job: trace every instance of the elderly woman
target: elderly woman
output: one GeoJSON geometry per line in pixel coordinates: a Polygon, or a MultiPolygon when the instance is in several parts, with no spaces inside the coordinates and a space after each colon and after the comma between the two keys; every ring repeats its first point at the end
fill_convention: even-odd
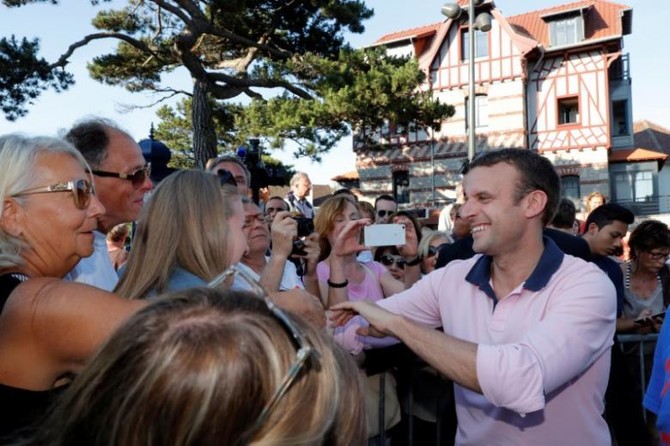
{"type": "Polygon", "coordinates": [[[345,446],[365,443],[365,423],[360,379],[354,362],[322,331],[291,317],[261,298],[245,293],[196,288],[169,295],[138,313],[115,334],[68,390],[31,444],[131,445],[302,444],[328,444],[345,446]]]}
{"type": "Polygon", "coordinates": [[[113,330],[145,303],[125,300],[111,294],[86,285],[61,280],[80,260],[93,252],[93,232],[104,209],[95,196],[89,167],[78,151],[68,143],[54,138],[7,135],[0,137],[0,196],[2,203],[0,218],[0,357],[0,438],[11,439],[18,431],[40,418],[58,391],[59,385],[78,372],[113,330]]]}

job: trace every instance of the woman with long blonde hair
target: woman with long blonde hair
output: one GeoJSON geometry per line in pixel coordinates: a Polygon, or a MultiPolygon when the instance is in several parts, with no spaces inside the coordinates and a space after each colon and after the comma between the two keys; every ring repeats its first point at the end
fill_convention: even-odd
{"type": "Polygon", "coordinates": [[[247,248],[246,239],[242,231],[244,212],[240,196],[234,187],[226,184],[222,186],[217,175],[197,170],[184,170],[172,174],[161,182],[152,195],[140,217],[131,251],[123,274],[115,290],[117,294],[133,299],[150,297],[165,292],[196,286],[203,286],[231,265],[239,261],[247,248]]]}

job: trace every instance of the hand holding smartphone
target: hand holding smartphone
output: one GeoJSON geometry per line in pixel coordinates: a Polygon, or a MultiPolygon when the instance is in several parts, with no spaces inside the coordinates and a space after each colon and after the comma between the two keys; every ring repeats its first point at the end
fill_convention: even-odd
{"type": "Polygon", "coordinates": [[[364,245],[369,247],[376,246],[384,246],[403,245],[406,243],[405,224],[373,224],[364,227],[364,245]]]}
{"type": "Polygon", "coordinates": [[[642,326],[646,325],[651,324],[652,321],[657,324],[662,324],[664,320],[665,315],[666,311],[663,311],[658,313],[648,316],[644,318],[635,319],[633,323],[637,326],[642,326]]]}

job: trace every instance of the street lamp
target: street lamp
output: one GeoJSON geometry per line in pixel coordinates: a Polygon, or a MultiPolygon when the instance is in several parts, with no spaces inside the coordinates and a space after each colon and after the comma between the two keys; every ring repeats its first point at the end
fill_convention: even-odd
{"type": "Polygon", "coordinates": [[[475,65],[474,61],[475,57],[475,30],[477,29],[483,32],[488,32],[492,26],[492,16],[487,12],[482,12],[476,15],[475,8],[481,6],[486,0],[469,0],[469,8],[466,10],[456,3],[449,3],[444,5],[441,10],[442,14],[453,20],[458,20],[464,14],[468,14],[469,34],[469,71],[468,116],[468,126],[469,130],[468,139],[468,159],[471,161],[475,154],[476,131],[475,130],[475,65]]]}

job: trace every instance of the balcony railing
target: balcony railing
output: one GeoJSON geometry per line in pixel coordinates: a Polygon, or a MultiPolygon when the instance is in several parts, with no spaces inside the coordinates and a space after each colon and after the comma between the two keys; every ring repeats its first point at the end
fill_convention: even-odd
{"type": "Polygon", "coordinates": [[[629,54],[622,54],[620,58],[614,61],[611,65],[609,69],[609,80],[630,80],[630,58],[629,54]]]}

